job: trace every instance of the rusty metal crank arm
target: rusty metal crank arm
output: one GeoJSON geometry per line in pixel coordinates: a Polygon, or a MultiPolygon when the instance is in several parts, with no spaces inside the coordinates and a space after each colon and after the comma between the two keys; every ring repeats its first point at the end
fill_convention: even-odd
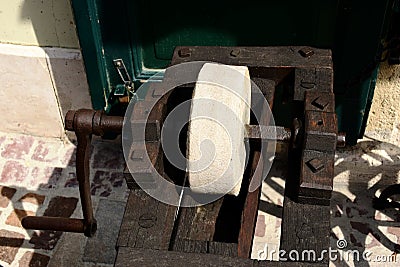
{"type": "Polygon", "coordinates": [[[91,198],[89,174],[90,174],[89,163],[91,138],[92,134],[102,136],[107,133],[113,133],[120,134],[122,131],[123,121],[123,117],[115,116],[106,116],[103,111],[98,111],[86,109],[82,109],[75,111],[68,111],[65,118],[65,130],[75,131],[77,137],[76,170],[77,177],[83,214],[84,219],[77,219],[58,217],[34,216],[27,216],[22,219],[22,224],[25,229],[48,230],[71,232],[84,233],[85,236],[92,237],[95,233],[97,229],[97,223],[94,217],[91,198]]]}

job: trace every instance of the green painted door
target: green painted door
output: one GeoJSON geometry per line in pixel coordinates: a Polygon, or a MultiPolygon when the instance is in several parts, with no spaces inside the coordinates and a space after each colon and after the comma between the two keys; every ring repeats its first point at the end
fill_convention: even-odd
{"type": "Polygon", "coordinates": [[[116,0],[112,1],[98,0],[72,0],[73,7],[93,102],[93,108],[111,110],[115,102],[111,96],[121,81],[113,65],[113,60],[119,58],[123,59],[127,69],[137,86],[157,71],[166,67],[170,61],[174,47],[180,45],[264,46],[291,45],[306,45],[333,50],[335,73],[336,110],[339,116],[339,129],[347,133],[349,143],[354,144],[363,131],[373,93],[378,65],[380,61],[387,25],[395,0],[262,0],[250,0],[242,2],[206,0],[196,2],[174,1],[116,0]]]}

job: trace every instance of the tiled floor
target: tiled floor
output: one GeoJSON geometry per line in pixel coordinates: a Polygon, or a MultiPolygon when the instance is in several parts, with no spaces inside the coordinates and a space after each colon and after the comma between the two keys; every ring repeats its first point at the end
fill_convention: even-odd
{"type": "Polygon", "coordinates": [[[101,218],[97,235],[89,241],[80,234],[49,231],[28,231],[22,228],[20,221],[25,215],[35,215],[58,216],[82,218],[75,168],[75,147],[73,143],[56,139],[46,139],[30,136],[0,133],[0,266],[78,266],[99,264],[112,265],[115,255],[114,248],[127,197],[127,189],[122,173],[124,162],[120,146],[114,142],[92,141],[91,170],[91,189],[94,207],[97,211],[96,216],[101,218]],[[107,235],[103,224],[111,225],[106,216],[113,216],[114,236],[107,235]]]}
{"type": "MultiPolygon", "coordinates": [[[[126,184],[121,174],[124,162],[118,141],[106,142],[97,139],[92,141],[91,170],[92,192],[94,207],[99,224],[99,230],[94,238],[88,239],[81,234],[46,231],[27,231],[20,226],[20,219],[27,215],[37,215],[81,217],[81,210],[75,170],[75,144],[65,141],[20,135],[0,133],[0,266],[112,266],[115,255],[114,247],[127,196],[126,184]]],[[[400,211],[390,210],[379,212],[373,210],[371,204],[372,197],[388,185],[399,181],[400,161],[400,147],[366,138],[353,148],[340,151],[336,155],[334,189],[331,207],[331,248],[337,248],[337,240],[346,240],[347,244],[341,253],[355,249],[361,252],[366,251],[371,252],[371,259],[378,255],[391,256],[396,246],[400,245],[400,211]]],[[[253,258],[257,258],[259,251],[264,249],[266,244],[271,249],[279,249],[280,225],[283,198],[285,162],[277,159],[269,177],[264,184],[253,247],[253,258]]],[[[338,260],[331,262],[331,266],[399,266],[400,254],[396,263],[358,262],[338,260]]]]}
{"type": "MultiPolygon", "coordinates": [[[[336,260],[331,261],[331,266],[400,266],[400,255],[395,255],[393,251],[400,249],[400,211],[392,209],[388,209],[381,212],[372,209],[372,199],[374,195],[379,196],[380,191],[389,185],[399,182],[400,160],[400,147],[387,143],[366,138],[359,141],[357,146],[336,152],[334,187],[331,204],[331,249],[338,249],[336,260]],[[352,261],[353,255],[349,251],[358,250],[361,261],[352,261]],[[362,260],[362,252],[372,260],[369,262],[362,260]],[[345,259],[351,259],[347,261],[340,260],[340,255],[345,259]],[[346,244],[343,249],[339,249],[342,244],[346,244]],[[398,262],[387,262],[395,260],[398,262]]],[[[252,258],[265,257],[260,251],[265,251],[266,243],[268,249],[279,249],[280,228],[284,186],[283,173],[286,169],[284,161],[276,161],[273,169],[263,185],[263,188],[252,254],[252,258]]],[[[273,259],[278,261],[278,255],[273,253],[273,259]]]]}

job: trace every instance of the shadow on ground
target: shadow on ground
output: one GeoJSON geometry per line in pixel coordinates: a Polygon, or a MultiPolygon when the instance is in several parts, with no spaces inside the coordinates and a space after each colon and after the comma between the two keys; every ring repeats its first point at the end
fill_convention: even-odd
{"type": "MultiPolygon", "coordinates": [[[[23,160],[4,159],[7,149],[15,148],[19,136],[4,142],[0,159],[6,162],[19,162],[22,169],[15,168],[9,171],[5,167],[1,170],[0,185],[0,214],[4,216],[0,221],[0,260],[6,263],[21,266],[80,266],[85,263],[110,265],[114,263],[116,253],[115,246],[126,203],[127,191],[122,172],[124,165],[122,150],[119,144],[120,140],[110,141],[104,141],[96,138],[92,142],[92,151],[90,159],[90,169],[91,191],[95,215],[98,221],[98,230],[95,236],[89,239],[78,233],[65,233],[57,231],[35,231],[22,229],[21,222],[22,218],[29,215],[82,218],[82,214],[75,168],[75,148],[71,145],[63,152],[67,158],[64,167],[56,167],[50,162],[42,161],[32,163],[37,147],[44,144],[38,141],[31,148],[23,160]],[[37,189],[21,186],[25,183],[30,184],[37,184],[37,189]],[[32,164],[41,166],[42,171],[38,170],[32,164]],[[23,172],[26,176],[20,176],[23,172]]],[[[61,150],[66,149],[62,145],[61,150]]]]}
{"type": "MultiPolygon", "coordinates": [[[[400,214],[398,209],[391,208],[379,211],[373,209],[373,198],[380,195],[380,192],[388,186],[397,183],[400,169],[400,147],[392,144],[371,139],[362,139],[356,146],[340,150],[336,152],[334,187],[331,202],[331,249],[337,249],[337,240],[346,240],[347,245],[342,251],[344,255],[350,255],[343,252],[359,251],[360,262],[354,262],[355,266],[374,266],[373,264],[362,260],[362,253],[371,252],[371,258],[378,255],[395,258],[400,249],[400,214]]],[[[264,182],[270,189],[282,197],[284,193],[284,187],[271,177],[285,177],[287,173],[287,166],[283,160],[276,160],[268,178],[264,182]]],[[[279,220],[282,216],[282,204],[272,200],[269,195],[264,192],[263,198],[260,202],[259,210],[273,216],[279,220]]],[[[351,266],[349,262],[344,261],[336,262],[337,266],[351,266]]],[[[398,196],[394,195],[394,200],[398,200],[398,196]]]]}

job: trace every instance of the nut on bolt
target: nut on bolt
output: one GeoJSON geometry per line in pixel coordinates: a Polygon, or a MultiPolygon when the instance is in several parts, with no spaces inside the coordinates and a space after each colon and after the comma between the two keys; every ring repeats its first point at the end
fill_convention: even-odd
{"type": "Polygon", "coordinates": [[[240,52],[240,49],[235,49],[231,50],[230,54],[232,57],[236,57],[239,56],[240,52]]]}
{"type": "Polygon", "coordinates": [[[325,100],[325,101],[319,97],[318,97],[312,101],[311,104],[321,110],[323,110],[329,105],[329,101],[325,100]]]}
{"type": "Polygon", "coordinates": [[[316,158],[315,158],[311,160],[306,163],[313,173],[315,173],[322,170],[325,167],[323,163],[320,159],[316,158]]]}
{"type": "Polygon", "coordinates": [[[178,52],[179,57],[186,58],[184,57],[189,57],[191,56],[191,52],[189,48],[181,48],[178,52]]]}
{"type": "Polygon", "coordinates": [[[346,133],[342,132],[339,132],[337,135],[337,143],[336,147],[345,147],[346,145],[346,133]]]}
{"type": "Polygon", "coordinates": [[[309,47],[304,47],[302,48],[298,51],[301,56],[307,58],[311,57],[315,53],[313,49],[309,47]]]}

